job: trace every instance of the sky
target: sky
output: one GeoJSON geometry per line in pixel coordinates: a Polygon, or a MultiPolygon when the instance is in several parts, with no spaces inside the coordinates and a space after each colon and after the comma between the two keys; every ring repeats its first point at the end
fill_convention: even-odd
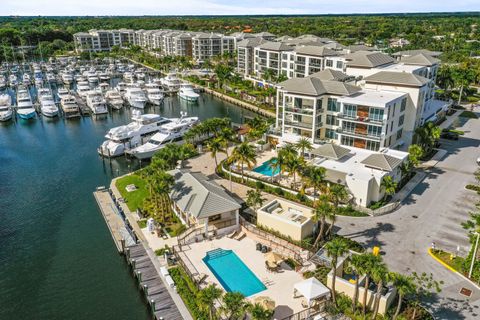
{"type": "Polygon", "coordinates": [[[99,15],[226,15],[281,14],[331,14],[354,13],[382,13],[405,12],[435,12],[480,11],[480,0],[332,0],[201,0],[0,0],[0,16],[11,15],[88,15],[92,16],[99,15]]]}

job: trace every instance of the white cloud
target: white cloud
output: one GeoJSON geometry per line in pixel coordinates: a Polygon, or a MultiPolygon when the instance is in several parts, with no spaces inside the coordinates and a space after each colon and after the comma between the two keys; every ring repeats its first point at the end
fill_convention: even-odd
{"type": "Polygon", "coordinates": [[[242,0],[234,3],[230,0],[182,0],[178,1],[166,0],[1,0],[0,15],[212,15],[229,14],[234,15],[257,14],[312,14],[335,13],[358,13],[401,12],[464,11],[470,11],[479,10],[478,0],[437,1],[427,0],[422,1],[414,0],[391,1],[385,0],[290,0],[242,0]]]}

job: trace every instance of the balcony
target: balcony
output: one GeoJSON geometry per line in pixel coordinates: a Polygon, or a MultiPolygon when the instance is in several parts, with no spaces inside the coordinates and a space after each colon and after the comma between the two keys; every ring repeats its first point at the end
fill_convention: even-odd
{"type": "Polygon", "coordinates": [[[313,115],[314,111],[313,109],[300,108],[289,106],[285,106],[285,111],[290,112],[298,113],[303,114],[313,115]]]}
{"type": "Polygon", "coordinates": [[[289,120],[285,120],[284,123],[285,126],[292,126],[312,130],[313,126],[313,123],[299,122],[289,120]]]}
{"type": "Polygon", "coordinates": [[[338,112],[337,117],[341,119],[350,120],[356,122],[367,123],[369,122],[375,124],[381,124],[385,123],[385,120],[381,119],[375,119],[373,118],[356,116],[348,115],[344,113],[339,113],[338,112]]]}
{"type": "Polygon", "coordinates": [[[381,140],[381,135],[376,135],[370,134],[367,132],[355,131],[343,128],[339,128],[335,131],[337,131],[337,133],[341,133],[355,137],[364,137],[370,139],[377,140],[381,140]]]}

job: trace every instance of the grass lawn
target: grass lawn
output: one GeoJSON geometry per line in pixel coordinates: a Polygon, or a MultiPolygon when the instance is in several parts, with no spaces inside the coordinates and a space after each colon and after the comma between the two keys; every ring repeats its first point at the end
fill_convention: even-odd
{"type": "Polygon", "coordinates": [[[119,191],[124,199],[128,207],[131,211],[135,211],[137,208],[141,207],[143,201],[149,194],[146,182],[138,175],[132,174],[119,179],[116,182],[116,186],[119,191]],[[129,184],[134,184],[138,189],[132,192],[127,192],[125,188],[129,184]]]}
{"type": "Polygon", "coordinates": [[[433,252],[435,256],[454,269],[459,272],[463,274],[463,267],[462,269],[464,259],[460,257],[455,257],[451,260],[451,254],[447,252],[440,250],[436,250],[433,252]]]}
{"type": "Polygon", "coordinates": [[[142,229],[146,227],[147,225],[147,220],[145,219],[141,219],[143,220],[138,220],[137,222],[138,226],[142,229]]]}
{"type": "Polygon", "coordinates": [[[464,111],[458,116],[468,118],[472,118],[476,119],[479,117],[476,114],[476,113],[469,111],[464,111]]]}

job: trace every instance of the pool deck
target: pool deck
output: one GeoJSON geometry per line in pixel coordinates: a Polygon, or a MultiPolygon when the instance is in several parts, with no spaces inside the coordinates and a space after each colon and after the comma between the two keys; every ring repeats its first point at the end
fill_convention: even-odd
{"type": "Polygon", "coordinates": [[[219,282],[202,260],[208,251],[220,248],[227,250],[233,250],[236,254],[245,264],[265,285],[267,289],[247,298],[253,299],[257,296],[267,296],[273,299],[276,303],[274,318],[278,319],[282,319],[292,314],[300,311],[304,309],[301,304],[302,298],[293,299],[293,290],[294,284],[303,280],[303,277],[283,263],[280,272],[270,272],[266,270],[264,254],[255,249],[256,242],[252,239],[247,237],[239,241],[225,237],[221,237],[223,238],[195,243],[183,247],[185,255],[196,268],[199,273],[203,273],[207,275],[206,282],[215,284],[223,289],[219,282]]]}

